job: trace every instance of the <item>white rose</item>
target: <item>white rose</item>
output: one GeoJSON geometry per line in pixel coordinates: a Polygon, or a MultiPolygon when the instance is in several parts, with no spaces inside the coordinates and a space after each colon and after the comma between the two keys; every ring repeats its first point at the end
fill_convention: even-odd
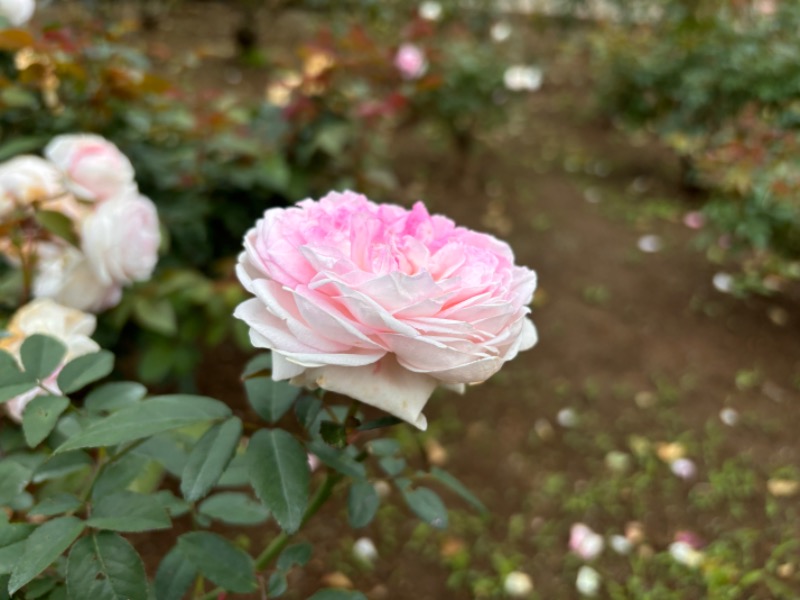
{"type": "Polygon", "coordinates": [[[29,205],[36,201],[41,201],[54,199],[65,194],[59,171],[47,161],[39,157],[31,155],[21,155],[0,164],[0,218],[8,214],[15,206],[20,207],[29,205]]]}
{"type": "MultiPolygon", "coordinates": [[[[22,344],[26,338],[34,334],[43,334],[58,339],[66,346],[66,354],[63,362],[43,383],[54,392],[59,392],[56,381],[58,374],[63,366],[67,362],[79,356],[98,351],[99,345],[90,337],[95,329],[96,321],[94,316],[59,304],[49,299],[38,299],[32,301],[19,309],[12,318],[8,325],[9,336],[0,340],[0,349],[4,350],[19,360],[19,352],[22,344]]],[[[13,420],[21,422],[24,409],[33,398],[46,392],[38,387],[5,403],[6,411],[13,420]]]]}
{"type": "Polygon", "coordinates": [[[28,22],[31,18],[35,9],[35,0],[0,0],[0,16],[9,21],[12,26],[19,27],[28,22]]]}
{"type": "Polygon", "coordinates": [[[97,206],[96,210],[83,221],[81,229],[82,249],[97,278],[105,284],[127,284],[148,279],[156,265],[158,250],[160,243],[160,232],[157,210],[151,200],[137,193],[128,196],[120,197],[105,202],[97,206]]]}
{"type": "Polygon", "coordinates": [[[121,286],[117,283],[101,281],[84,255],[77,249],[64,243],[40,243],[37,248],[37,269],[33,284],[33,293],[36,298],[50,298],[66,306],[85,311],[98,312],[117,304],[121,297],[121,286]]]}
{"type": "Polygon", "coordinates": [[[45,149],[45,155],[65,176],[68,188],[79,197],[86,200],[103,201],[135,190],[134,170],[128,158],[112,143],[101,136],[93,134],[71,134],[54,137],[45,149]]]}

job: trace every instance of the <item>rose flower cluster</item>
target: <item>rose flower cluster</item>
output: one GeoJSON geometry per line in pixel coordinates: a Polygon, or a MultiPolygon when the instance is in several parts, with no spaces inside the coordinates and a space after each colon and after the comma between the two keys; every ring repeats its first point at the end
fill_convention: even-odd
{"type": "Polygon", "coordinates": [[[34,297],[52,299],[63,305],[84,311],[97,312],[118,304],[124,285],[149,279],[156,264],[160,238],[160,227],[156,209],[153,202],[139,193],[130,161],[115,145],[100,136],[89,134],[59,135],[49,143],[44,152],[46,159],[31,155],[19,156],[0,164],[0,235],[3,240],[0,249],[11,263],[33,271],[32,291],[34,297]],[[66,217],[67,232],[76,238],[43,235],[41,215],[53,213],[66,217]]]}

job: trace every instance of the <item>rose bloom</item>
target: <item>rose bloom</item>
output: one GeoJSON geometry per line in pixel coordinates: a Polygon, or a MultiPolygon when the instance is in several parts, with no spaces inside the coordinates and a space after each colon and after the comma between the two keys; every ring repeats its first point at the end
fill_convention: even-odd
{"type": "Polygon", "coordinates": [[[427,61],[423,52],[417,45],[406,43],[401,45],[396,54],[394,60],[395,66],[405,79],[416,79],[422,76],[427,69],[427,61]]]}
{"type": "Polygon", "coordinates": [[[0,218],[6,216],[16,207],[24,207],[38,201],[43,201],[56,198],[65,194],[59,171],[47,161],[37,156],[29,155],[21,155],[0,164],[0,218]]]}
{"type": "Polygon", "coordinates": [[[272,350],[272,378],[349,395],[425,429],[427,422],[421,411],[439,383],[462,392],[464,384],[484,382],[520,351],[533,347],[537,333],[527,314],[537,280],[534,271],[514,265],[514,256],[508,245],[491,236],[461,228],[443,216],[429,214],[421,202],[410,210],[394,205],[379,205],[354,192],[331,193],[319,201],[305,200],[294,207],[269,209],[245,237],[245,249],[238,259],[237,274],[244,287],[255,296],[238,306],[234,315],[249,325],[252,345],[272,350]]]}
{"type": "Polygon", "coordinates": [[[83,311],[99,312],[118,304],[121,298],[122,290],[119,283],[101,281],[84,254],[76,248],[68,244],[59,242],[41,242],[36,247],[37,264],[33,284],[33,295],[37,298],[50,298],[66,306],[83,311]]]}
{"type": "Polygon", "coordinates": [[[81,247],[98,280],[104,284],[119,284],[124,285],[149,279],[156,265],[160,240],[160,231],[157,210],[152,201],[137,193],[121,197],[101,203],[81,224],[81,247]]]}
{"type": "MultiPolygon", "coordinates": [[[[44,385],[56,393],[60,393],[56,381],[58,374],[66,363],[79,356],[98,351],[100,346],[90,338],[96,326],[95,317],[77,310],[62,306],[49,299],[36,299],[17,310],[7,326],[8,336],[0,338],[0,349],[9,353],[19,361],[19,354],[22,344],[26,338],[34,334],[43,334],[57,339],[65,345],[67,350],[64,360],[51,375],[45,378],[44,385]]],[[[21,422],[24,409],[33,398],[46,393],[43,389],[37,387],[16,397],[5,403],[5,408],[9,416],[17,422],[21,422]]]]}
{"type": "Polygon", "coordinates": [[[543,73],[538,67],[521,65],[508,67],[504,73],[504,84],[506,88],[512,91],[535,91],[541,88],[543,77],[543,73]]]}
{"type": "Polygon", "coordinates": [[[5,18],[13,27],[20,27],[29,21],[33,15],[35,8],[35,0],[0,0],[0,17],[5,18]]]}
{"type": "Polygon", "coordinates": [[[68,187],[75,195],[84,200],[101,201],[128,193],[136,189],[134,181],[134,170],[128,158],[112,143],[101,136],[93,134],[70,134],[54,137],[45,149],[45,156],[63,173],[68,187]]]}

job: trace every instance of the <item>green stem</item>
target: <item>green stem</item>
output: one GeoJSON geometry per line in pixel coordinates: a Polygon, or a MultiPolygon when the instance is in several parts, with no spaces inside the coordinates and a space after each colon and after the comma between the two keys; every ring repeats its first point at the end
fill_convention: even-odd
{"type": "MultiPolygon", "coordinates": [[[[301,522],[301,528],[313,517],[331,496],[335,487],[343,477],[340,473],[329,472],[321,486],[317,490],[306,509],[301,522]]],[[[292,539],[292,535],[282,532],[277,536],[271,542],[254,561],[256,572],[264,569],[279,555],[292,539]]],[[[203,596],[201,600],[215,600],[220,593],[224,592],[224,588],[217,588],[203,596]]]]}

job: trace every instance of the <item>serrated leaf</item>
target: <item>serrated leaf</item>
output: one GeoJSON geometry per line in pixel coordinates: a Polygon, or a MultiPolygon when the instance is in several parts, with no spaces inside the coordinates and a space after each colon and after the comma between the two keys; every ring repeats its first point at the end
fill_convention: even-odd
{"type": "Polygon", "coordinates": [[[0,574],[7,575],[11,573],[24,552],[26,541],[24,538],[23,540],[1,547],[0,548],[0,574]]]}
{"type": "Polygon", "coordinates": [[[26,373],[41,380],[51,375],[61,363],[66,353],[66,346],[61,342],[51,337],[40,334],[33,334],[25,339],[20,349],[20,357],[26,373]]]}
{"type": "Polygon", "coordinates": [[[222,492],[209,497],[201,503],[198,510],[202,515],[234,525],[250,525],[264,523],[269,517],[269,512],[262,504],[243,493],[237,492],[222,492]]]}
{"type": "Polygon", "coordinates": [[[299,529],[308,502],[310,479],[310,472],[305,451],[301,444],[288,432],[278,429],[261,429],[253,435],[248,446],[247,453],[251,485],[259,498],[272,513],[283,530],[291,534],[299,529]]]}
{"type": "Polygon", "coordinates": [[[29,516],[52,516],[76,510],[82,505],[82,501],[72,494],[61,492],[46,498],[32,508],[28,513],[29,516]]]}
{"type": "Polygon", "coordinates": [[[302,394],[295,403],[295,413],[298,420],[303,427],[312,435],[316,435],[316,431],[310,431],[314,424],[318,422],[318,417],[323,407],[322,401],[314,396],[307,394],[302,394]]]}
{"type": "Polygon", "coordinates": [[[155,575],[154,584],[155,595],[157,600],[180,600],[184,597],[197,575],[198,569],[176,546],[171,549],[162,560],[155,575]]]}
{"type": "Polygon", "coordinates": [[[31,471],[27,468],[15,461],[6,458],[0,462],[0,505],[7,505],[21,493],[27,485],[31,476],[31,471]]]}
{"type": "Polygon", "coordinates": [[[319,440],[312,440],[308,445],[308,450],[319,458],[324,464],[345,475],[358,479],[363,479],[366,475],[366,470],[363,464],[355,460],[340,450],[331,447],[319,440]]]}
{"type": "Polygon", "coordinates": [[[22,428],[28,446],[32,448],[38,446],[52,431],[62,413],[69,407],[70,403],[68,398],[61,396],[44,395],[35,397],[28,403],[23,412],[22,428]]]}
{"type": "Polygon", "coordinates": [[[19,395],[28,391],[37,385],[36,379],[33,375],[22,372],[16,360],[8,353],[4,351],[0,351],[0,402],[5,402],[19,395]]]}
{"type": "Polygon", "coordinates": [[[64,214],[58,211],[40,210],[35,213],[35,219],[38,224],[48,231],[72,245],[78,247],[80,243],[72,220],[64,214]]]}
{"type": "Polygon", "coordinates": [[[133,546],[119,535],[111,532],[96,532],[81,539],[73,546],[68,558],[66,580],[69,597],[75,599],[108,600],[148,600],[148,587],[143,562],[133,546]]]}
{"type": "Polygon", "coordinates": [[[356,528],[364,527],[372,521],[377,511],[380,504],[380,497],[372,484],[367,481],[354,481],[349,489],[347,509],[348,513],[348,521],[351,527],[356,528]]]}
{"type": "Polygon", "coordinates": [[[257,589],[257,582],[254,573],[254,565],[251,556],[224,538],[211,532],[198,531],[184,534],[178,538],[178,549],[200,572],[204,576],[217,585],[226,590],[239,593],[248,593],[257,589]]]}
{"type": "Polygon", "coordinates": [[[223,422],[215,425],[202,436],[190,453],[181,477],[181,492],[188,501],[193,502],[205,496],[212,487],[216,484],[235,453],[240,440],[242,429],[242,421],[235,416],[223,422]]]}
{"type": "Polygon", "coordinates": [[[32,479],[33,483],[39,483],[53,479],[61,478],[75,472],[93,465],[93,462],[89,455],[82,451],[76,451],[58,455],[53,455],[49,457],[34,471],[32,479]]]}
{"type": "Polygon", "coordinates": [[[447,487],[458,495],[477,510],[483,513],[487,512],[485,505],[467,488],[456,478],[449,473],[438,467],[431,468],[431,475],[447,487]]]}
{"type": "Polygon", "coordinates": [[[413,490],[403,490],[403,496],[410,509],[423,521],[436,528],[443,529],[447,527],[448,523],[448,515],[446,507],[437,494],[433,491],[424,487],[419,487],[413,490]]]}
{"type": "Polygon", "coordinates": [[[218,401],[204,396],[182,395],[168,395],[154,397],[120,410],[103,419],[93,422],[85,430],[69,439],[54,451],[58,453],[79,448],[115,445],[147,437],[166,431],[199,423],[221,419],[230,416],[230,408],[218,401]]]}
{"type": "MultiPolygon", "coordinates": [[[[37,528],[33,525],[17,523],[11,524],[6,523],[0,527],[0,573],[5,575],[10,574],[23,553],[27,537],[37,528]]],[[[3,589],[0,593],[0,597],[7,590],[3,589]]]]}
{"type": "Polygon", "coordinates": [[[311,558],[313,549],[310,543],[305,542],[289,546],[282,551],[278,558],[276,565],[279,570],[287,572],[294,566],[305,566],[311,558]]]}
{"type": "Polygon", "coordinates": [[[14,594],[48,567],[74,542],[84,529],[85,524],[77,518],[71,517],[62,517],[46,522],[38,527],[27,539],[25,543],[24,551],[12,571],[8,589],[10,594],[14,594]]]}
{"type": "Polygon", "coordinates": [[[257,414],[270,423],[275,423],[288,411],[301,392],[301,388],[292,385],[284,381],[273,381],[270,376],[271,364],[271,354],[261,354],[250,360],[245,368],[243,376],[246,393],[249,403],[257,414]]]}
{"type": "Polygon", "coordinates": [[[105,468],[95,482],[91,494],[92,500],[96,501],[100,498],[128,488],[141,473],[145,472],[151,461],[146,457],[140,456],[133,453],[129,453],[110,464],[105,468]]]}
{"type": "Polygon", "coordinates": [[[169,528],[171,524],[168,514],[160,502],[152,495],[134,493],[126,490],[122,490],[99,498],[93,505],[92,517],[86,521],[89,526],[99,529],[104,529],[123,532],[138,532],[169,528]]]}
{"type": "Polygon", "coordinates": [[[94,389],[89,393],[84,401],[84,406],[88,411],[96,413],[103,412],[113,412],[122,409],[143,399],[147,393],[147,388],[143,385],[137,382],[110,382],[94,389]]]}
{"type": "Polygon", "coordinates": [[[105,377],[113,371],[115,356],[105,349],[100,351],[80,356],[67,363],[60,373],[57,380],[59,388],[63,393],[68,394],[81,389],[87,385],[105,377]]]}
{"type": "Polygon", "coordinates": [[[323,589],[312,595],[308,600],[367,600],[367,598],[362,592],[338,589],[323,589]]]}

